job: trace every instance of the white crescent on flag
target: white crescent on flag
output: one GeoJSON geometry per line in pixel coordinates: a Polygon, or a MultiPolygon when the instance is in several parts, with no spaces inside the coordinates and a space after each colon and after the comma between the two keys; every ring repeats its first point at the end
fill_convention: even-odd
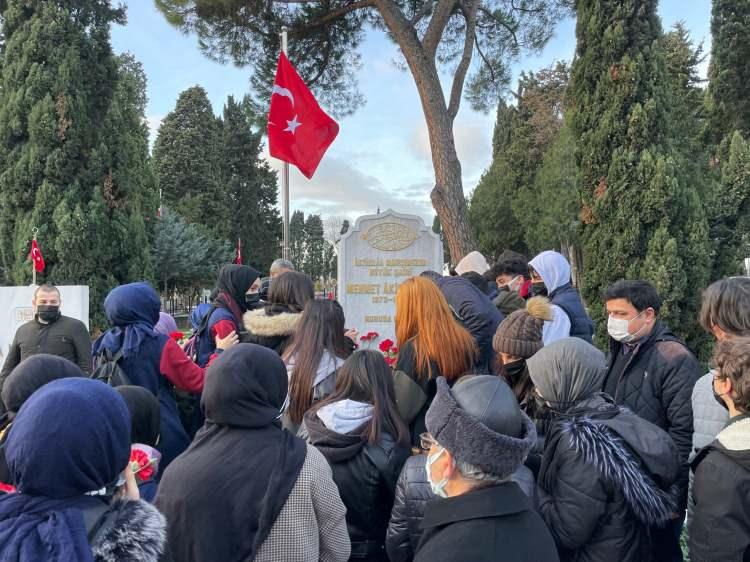
{"type": "Polygon", "coordinates": [[[32,251],[32,257],[34,261],[38,261],[41,257],[41,256],[40,252],[38,248],[33,248],[32,251]]]}
{"type": "Polygon", "coordinates": [[[272,90],[272,96],[275,94],[287,97],[291,100],[293,107],[294,105],[294,99],[293,95],[289,89],[281,87],[275,84],[274,83],[272,90]]]}

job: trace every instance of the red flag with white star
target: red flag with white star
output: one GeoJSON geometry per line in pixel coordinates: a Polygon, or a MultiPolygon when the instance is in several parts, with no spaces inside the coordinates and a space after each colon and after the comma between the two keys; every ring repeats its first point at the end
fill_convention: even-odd
{"type": "Polygon", "coordinates": [[[32,242],[30,253],[29,255],[34,267],[37,272],[43,272],[46,265],[40,249],[36,239],[35,238],[32,242]]]}
{"type": "Polygon", "coordinates": [[[327,149],[337,136],[339,129],[338,124],[321,109],[316,100],[285,55],[281,52],[271,96],[268,123],[269,151],[272,156],[296,166],[310,180],[327,149]]]}

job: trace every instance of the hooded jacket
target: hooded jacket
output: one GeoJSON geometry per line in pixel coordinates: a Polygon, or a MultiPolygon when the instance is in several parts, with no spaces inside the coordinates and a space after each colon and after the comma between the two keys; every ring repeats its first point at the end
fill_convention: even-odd
{"type": "Polygon", "coordinates": [[[706,562],[719,560],[729,562],[750,562],[750,470],[750,416],[742,415],[732,419],[726,427],[711,444],[702,449],[691,465],[695,475],[693,493],[695,503],[693,515],[689,528],[689,546],[691,562],[706,562]]]}
{"type": "Polygon", "coordinates": [[[550,322],[545,322],[544,333],[544,341],[545,345],[562,338],[569,337],[578,337],[591,344],[594,332],[594,325],[584,308],[579,292],[571,285],[571,269],[567,260],[559,253],[552,251],[546,251],[535,257],[529,264],[541,277],[545,284],[549,298],[555,310],[555,318],[550,322]]]}
{"type": "Polygon", "coordinates": [[[282,355],[295,330],[301,314],[297,312],[292,312],[282,305],[270,305],[261,309],[246,312],[243,317],[243,322],[247,333],[242,335],[241,342],[246,343],[253,343],[273,350],[282,355]]]}
{"type": "MultiPolygon", "coordinates": [[[[616,384],[613,398],[616,404],[624,406],[639,416],[653,423],[670,434],[680,455],[681,467],[678,479],[679,486],[677,508],[679,512],[685,510],[687,499],[688,475],[688,460],[691,454],[693,430],[693,414],[691,402],[691,395],[696,382],[703,373],[700,365],[692,353],[679,338],[678,339],[663,322],[657,321],[651,335],[643,339],[630,354],[616,384]]],[[[611,339],[607,374],[602,388],[611,387],[610,377],[617,376],[613,369],[618,355],[623,353],[623,344],[611,339]]]]}
{"type": "Polygon", "coordinates": [[[348,400],[342,400],[321,408],[317,413],[309,412],[304,419],[309,442],[325,456],[331,466],[333,477],[347,511],[346,518],[351,544],[351,560],[387,560],[385,552],[385,536],[392,508],[397,480],[402,467],[409,454],[409,448],[398,445],[390,435],[383,434],[377,444],[369,444],[364,431],[372,416],[372,406],[348,400]]]}
{"type": "Polygon", "coordinates": [[[539,511],[553,535],[563,561],[594,561],[642,562],[651,560],[651,547],[648,528],[666,524],[675,508],[673,495],[669,490],[677,478],[678,468],[677,452],[669,436],[656,426],[613,404],[603,395],[598,394],[576,405],[550,426],[538,481],[539,511]]]}

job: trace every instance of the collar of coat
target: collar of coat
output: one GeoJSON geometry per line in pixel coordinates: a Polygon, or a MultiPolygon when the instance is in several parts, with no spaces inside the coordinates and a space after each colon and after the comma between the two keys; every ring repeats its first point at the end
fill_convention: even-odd
{"type": "Polygon", "coordinates": [[[141,500],[134,501],[118,500],[111,507],[112,518],[107,528],[97,535],[92,547],[92,551],[95,562],[116,562],[124,560],[137,560],[141,562],[157,562],[164,550],[166,539],[166,522],[162,514],[153,505],[141,500]]]}
{"type": "Polygon", "coordinates": [[[421,524],[422,529],[437,527],[456,522],[504,516],[523,512],[531,509],[528,498],[515,482],[508,482],[498,485],[480,488],[458,496],[430,501],[425,508],[425,514],[421,524]]]}
{"type": "Polygon", "coordinates": [[[265,309],[260,309],[246,312],[243,317],[243,322],[247,331],[257,336],[286,336],[293,333],[301,315],[297,313],[284,312],[268,316],[265,309]]]}
{"type": "Polygon", "coordinates": [[[743,451],[750,450],[750,415],[742,415],[729,421],[728,425],[717,435],[717,440],[723,447],[729,451],[743,451]]]}

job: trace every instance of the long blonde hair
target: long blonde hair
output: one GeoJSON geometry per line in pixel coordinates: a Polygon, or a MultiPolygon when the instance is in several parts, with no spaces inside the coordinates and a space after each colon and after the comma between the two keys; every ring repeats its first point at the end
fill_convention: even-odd
{"type": "Polygon", "coordinates": [[[435,364],[446,379],[453,380],[470,370],[478,356],[478,349],[472,336],[454,317],[445,298],[434,282],[424,277],[411,277],[401,284],[396,294],[396,312],[395,319],[396,335],[399,346],[412,342],[415,354],[417,370],[420,376],[426,375],[432,379],[431,360],[435,364]]]}

